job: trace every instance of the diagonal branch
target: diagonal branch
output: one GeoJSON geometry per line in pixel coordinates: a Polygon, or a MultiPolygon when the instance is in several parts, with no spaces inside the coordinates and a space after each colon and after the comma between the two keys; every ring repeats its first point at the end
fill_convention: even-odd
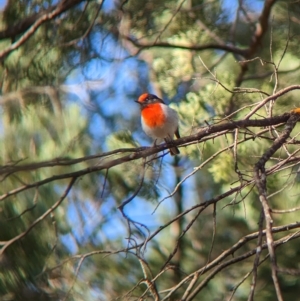
{"type": "MultiPolygon", "coordinates": [[[[44,15],[50,13],[56,8],[57,8],[57,4],[49,8],[38,13],[33,14],[23,19],[14,25],[13,26],[9,26],[4,30],[0,31],[0,40],[7,39],[13,39],[17,36],[23,33],[27,30],[39,19],[44,15]]],[[[76,5],[85,0],[65,0],[60,4],[61,8],[61,13],[62,13],[76,5]]]]}
{"type": "Polygon", "coordinates": [[[48,11],[30,17],[22,21],[11,29],[9,29],[5,32],[0,32],[0,39],[8,36],[13,37],[17,34],[24,32],[24,34],[14,43],[2,51],[0,53],[0,60],[3,60],[9,53],[18,48],[28,40],[42,24],[46,22],[55,18],[67,10],[83,1],[84,0],[62,0],[59,4],[53,7],[51,11],[47,10],[48,11]]]}
{"type": "Polygon", "coordinates": [[[18,240],[22,238],[28,234],[35,226],[43,220],[59,206],[67,196],[71,190],[77,178],[73,177],[69,183],[65,191],[58,201],[53,205],[43,214],[32,223],[25,231],[11,239],[11,240],[5,242],[1,242],[1,246],[2,244],[3,246],[0,251],[0,256],[2,255],[7,248],[18,240]]]}
{"type": "MultiPolygon", "coordinates": [[[[230,265],[234,264],[235,263],[240,262],[251,256],[253,256],[256,252],[256,248],[253,249],[241,255],[228,260],[220,264],[199,284],[186,300],[186,301],[190,301],[194,299],[197,295],[208,283],[212,278],[222,270],[230,265]]],[[[299,233],[295,234],[297,235],[292,236],[288,236],[278,240],[274,242],[274,246],[279,246],[285,243],[286,243],[287,238],[289,242],[289,240],[295,239],[300,237],[299,233]]],[[[267,249],[268,245],[267,244],[263,244],[261,249],[267,249]]]]}

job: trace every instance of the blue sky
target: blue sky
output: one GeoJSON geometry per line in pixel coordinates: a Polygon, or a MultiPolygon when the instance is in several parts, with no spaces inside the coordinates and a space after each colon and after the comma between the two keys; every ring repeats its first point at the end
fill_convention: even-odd
{"type": "MultiPolygon", "coordinates": [[[[244,4],[253,12],[258,12],[262,10],[264,3],[264,1],[262,0],[243,0],[244,4]]],[[[234,19],[239,0],[223,0],[223,5],[224,9],[228,11],[232,16],[234,19]]]]}
{"type": "Polygon", "coordinates": [[[7,2],[6,0],[0,0],[0,10],[2,10],[5,6],[7,2]]]}

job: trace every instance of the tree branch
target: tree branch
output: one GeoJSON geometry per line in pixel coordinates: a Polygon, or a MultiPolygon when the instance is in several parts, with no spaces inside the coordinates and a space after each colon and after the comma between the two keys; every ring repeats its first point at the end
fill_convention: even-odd
{"type": "Polygon", "coordinates": [[[245,57],[247,55],[248,51],[247,49],[243,49],[236,47],[232,45],[220,44],[212,44],[214,43],[203,45],[186,45],[174,44],[166,42],[143,43],[142,43],[128,36],[123,36],[126,40],[131,42],[134,46],[138,47],[140,51],[145,49],[157,47],[160,48],[169,48],[184,49],[189,50],[200,51],[204,50],[211,49],[221,50],[241,55],[245,57]]]}
{"type": "Polygon", "coordinates": [[[300,118],[300,114],[292,113],[286,124],[285,128],[281,135],[276,139],[271,147],[266,151],[255,165],[254,173],[254,177],[259,194],[259,199],[262,205],[265,220],[266,224],[266,234],[268,250],[270,255],[271,264],[272,272],[272,277],[278,301],[282,301],[283,299],[277,275],[277,267],[273,236],[272,233],[272,228],[273,222],[270,209],[267,198],[267,194],[266,179],[267,177],[265,169],[265,165],[271,157],[283,144],[289,136],[295,125],[300,118]]]}
{"type": "Polygon", "coordinates": [[[32,16],[22,21],[12,28],[8,29],[3,32],[0,32],[0,39],[2,39],[10,37],[14,37],[18,34],[25,32],[17,41],[2,51],[0,53],[0,61],[4,59],[9,53],[18,48],[28,40],[42,24],[46,22],[55,18],[72,7],[78,4],[84,0],[62,0],[59,4],[54,6],[50,9],[38,14],[32,16]]]}
{"type": "Polygon", "coordinates": [[[3,246],[0,251],[0,256],[2,255],[7,248],[18,240],[24,237],[25,236],[39,223],[47,216],[57,208],[63,201],[66,198],[75,182],[77,178],[73,177],[69,183],[65,191],[58,201],[53,205],[43,214],[32,223],[25,231],[11,239],[11,240],[3,242],[0,242],[0,245],[4,245],[3,246]]]}
{"type": "MultiPolygon", "coordinates": [[[[228,266],[238,262],[243,261],[247,258],[254,255],[256,252],[256,248],[255,248],[241,255],[227,261],[218,265],[215,270],[212,271],[195,289],[186,300],[186,301],[190,301],[194,299],[197,295],[208,283],[215,275],[228,266]]],[[[286,237],[282,238],[284,239],[279,239],[273,243],[275,244],[273,245],[277,246],[281,245],[286,242],[286,237]]],[[[289,237],[289,240],[295,239],[300,237],[300,233],[298,233],[298,234],[291,237],[289,237]]],[[[267,244],[263,244],[261,249],[267,249],[267,244]]]]}
{"type": "MultiPolygon", "coordinates": [[[[27,30],[39,19],[44,15],[50,13],[57,8],[57,4],[47,9],[40,12],[27,17],[23,19],[14,25],[13,26],[9,26],[4,30],[0,31],[0,40],[7,39],[13,39],[18,35],[22,34],[23,33],[27,30]]],[[[76,5],[81,2],[82,2],[86,0],[65,0],[60,3],[61,9],[62,7],[61,13],[62,13],[76,5]]]]}
{"type": "Polygon", "coordinates": [[[257,23],[256,30],[253,36],[252,41],[249,47],[249,52],[248,50],[247,58],[251,58],[255,53],[258,47],[261,45],[263,36],[265,35],[268,29],[268,24],[271,11],[271,10],[273,6],[276,2],[278,0],[265,0],[265,3],[261,14],[259,18],[259,22],[257,23]]]}
{"type": "MultiPolygon", "coordinates": [[[[247,52],[245,56],[245,60],[248,60],[252,58],[256,52],[259,46],[261,45],[263,36],[265,35],[268,28],[269,17],[271,12],[271,10],[276,1],[277,0],[266,0],[265,3],[264,7],[259,18],[259,22],[257,23],[256,30],[253,35],[251,42],[247,50],[247,52]]],[[[240,72],[235,81],[235,85],[236,87],[240,87],[244,79],[244,76],[248,69],[248,62],[246,61],[242,61],[244,62],[241,62],[241,68],[240,72]]],[[[230,114],[234,109],[236,105],[235,102],[235,95],[232,95],[229,106],[228,107],[227,114],[230,114]]]]}
{"type": "MultiPolygon", "coordinates": [[[[8,192],[0,196],[0,201],[2,201],[8,197],[17,194],[22,191],[49,183],[58,180],[75,177],[79,177],[93,172],[97,172],[102,170],[106,170],[123,163],[133,161],[150,156],[167,149],[171,146],[177,146],[194,143],[198,143],[205,137],[215,133],[238,128],[257,127],[276,125],[286,122],[290,118],[291,114],[289,112],[282,115],[269,118],[253,120],[246,119],[238,121],[230,121],[226,123],[222,123],[217,125],[208,126],[201,129],[195,134],[153,147],[132,149],[120,149],[98,155],[98,157],[106,157],[113,153],[117,154],[120,153],[131,152],[130,154],[116,158],[117,159],[107,160],[94,166],[93,166],[73,172],[56,175],[47,178],[36,182],[24,185],[8,192]]],[[[17,166],[16,170],[10,169],[10,174],[17,171],[32,169],[33,165],[37,164],[36,167],[40,168],[46,166],[51,166],[55,165],[55,160],[26,165],[20,166],[22,167],[17,166]]],[[[83,158],[69,160],[74,164],[88,159],[83,158]]],[[[65,159],[60,159],[63,161],[59,165],[66,165],[71,164],[65,159]]]]}

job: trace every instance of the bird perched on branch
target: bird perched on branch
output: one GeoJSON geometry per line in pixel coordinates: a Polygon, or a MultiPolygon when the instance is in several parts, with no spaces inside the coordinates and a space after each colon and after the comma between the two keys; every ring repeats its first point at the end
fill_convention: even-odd
{"type": "MultiPolygon", "coordinates": [[[[145,93],[140,96],[136,102],[140,104],[141,110],[141,119],[142,127],[145,133],[152,138],[155,139],[155,145],[157,140],[161,140],[163,139],[167,142],[173,141],[174,133],[177,138],[180,138],[178,127],[178,122],[179,120],[177,112],[165,104],[163,100],[152,94],[145,93]]],[[[178,148],[175,146],[170,148],[170,154],[173,156],[180,153],[178,148]]]]}

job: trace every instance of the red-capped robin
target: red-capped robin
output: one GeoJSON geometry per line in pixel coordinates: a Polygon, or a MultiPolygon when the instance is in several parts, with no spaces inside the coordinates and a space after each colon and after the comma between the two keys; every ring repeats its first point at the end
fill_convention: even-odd
{"type": "MultiPolygon", "coordinates": [[[[177,138],[180,138],[178,127],[178,122],[179,120],[177,112],[165,104],[163,100],[152,94],[145,93],[140,96],[136,102],[140,104],[141,110],[141,119],[142,127],[145,133],[152,138],[155,139],[155,144],[157,139],[160,140],[164,139],[167,142],[173,141],[174,133],[177,138]]],[[[170,154],[173,156],[180,153],[178,148],[174,146],[175,147],[170,148],[170,154]]]]}

